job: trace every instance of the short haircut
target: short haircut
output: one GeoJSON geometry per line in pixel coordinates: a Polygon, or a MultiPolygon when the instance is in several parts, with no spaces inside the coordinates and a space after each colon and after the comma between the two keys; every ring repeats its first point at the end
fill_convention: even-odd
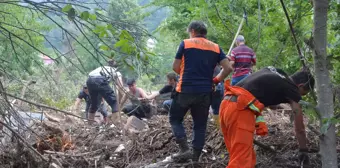
{"type": "Polygon", "coordinates": [[[112,67],[117,68],[117,64],[115,60],[113,59],[109,59],[111,60],[108,60],[107,64],[108,62],[108,66],[112,67]]]}
{"type": "Polygon", "coordinates": [[[203,23],[205,22],[199,21],[192,21],[189,25],[187,31],[190,32],[193,30],[197,35],[206,36],[207,34],[207,29],[205,24],[203,23]]]}
{"type": "Polygon", "coordinates": [[[177,81],[177,74],[172,72],[171,72],[166,75],[167,79],[172,80],[172,79],[176,81],[177,81]]]}
{"type": "Polygon", "coordinates": [[[128,79],[126,83],[129,87],[130,86],[136,83],[136,80],[134,79],[128,79]]]}
{"type": "Polygon", "coordinates": [[[311,74],[311,73],[306,70],[301,70],[297,72],[290,76],[295,84],[298,85],[303,84],[303,86],[304,90],[308,90],[309,91],[313,89],[315,84],[315,80],[311,74]]]}
{"type": "Polygon", "coordinates": [[[237,42],[245,42],[245,40],[244,36],[240,35],[238,35],[236,39],[237,42]]]}

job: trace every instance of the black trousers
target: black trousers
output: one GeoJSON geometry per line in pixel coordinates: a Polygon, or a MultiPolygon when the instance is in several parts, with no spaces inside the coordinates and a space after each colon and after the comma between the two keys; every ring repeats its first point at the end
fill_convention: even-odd
{"type": "Polygon", "coordinates": [[[136,104],[126,105],[122,110],[123,112],[129,116],[133,115],[138,118],[140,119],[145,118],[151,118],[152,114],[151,109],[151,105],[148,103],[141,103],[140,105],[136,104]]]}
{"type": "Polygon", "coordinates": [[[111,108],[113,113],[116,112],[118,112],[116,96],[113,90],[110,86],[108,81],[103,77],[89,77],[86,82],[91,100],[90,104],[89,113],[94,113],[98,110],[99,106],[101,103],[101,98],[103,97],[105,101],[109,104],[111,108]]]}
{"type": "Polygon", "coordinates": [[[205,136],[208,116],[209,112],[209,108],[211,103],[211,93],[175,93],[174,97],[170,108],[169,117],[170,122],[174,136],[178,139],[186,138],[185,130],[183,125],[183,121],[184,117],[189,109],[191,109],[191,115],[193,119],[193,139],[192,144],[194,149],[200,150],[203,149],[205,142],[205,136]]]}

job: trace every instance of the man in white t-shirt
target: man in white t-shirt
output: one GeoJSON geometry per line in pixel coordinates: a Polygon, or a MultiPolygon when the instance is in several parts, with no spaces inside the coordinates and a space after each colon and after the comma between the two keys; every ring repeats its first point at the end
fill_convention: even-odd
{"type": "Polygon", "coordinates": [[[115,91],[109,86],[110,81],[113,81],[116,86],[116,92],[118,92],[118,87],[122,87],[123,86],[122,81],[122,77],[121,73],[117,71],[117,67],[116,69],[114,61],[110,61],[109,64],[111,66],[102,66],[97,68],[89,73],[89,76],[86,83],[88,88],[89,94],[91,98],[91,103],[88,115],[89,122],[91,125],[94,120],[95,116],[95,112],[97,111],[99,106],[101,102],[101,98],[103,97],[105,101],[109,104],[112,110],[112,118],[117,121],[119,117],[118,109],[117,104],[117,99],[115,93],[115,91]]]}

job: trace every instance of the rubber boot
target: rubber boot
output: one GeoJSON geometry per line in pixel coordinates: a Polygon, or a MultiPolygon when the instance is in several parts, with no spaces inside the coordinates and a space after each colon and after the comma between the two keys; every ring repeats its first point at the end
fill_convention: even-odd
{"type": "Polygon", "coordinates": [[[93,125],[95,121],[95,113],[88,113],[88,121],[89,125],[93,125]]]}
{"type": "Polygon", "coordinates": [[[181,139],[177,139],[176,142],[178,144],[180,151],[177,153],[173,155],[172,156],[173,160],[176,162],[186,162],[187,160],[192,158],[192,152],[189,148],[186,137],[181,139]]]}
{"type": "Polygon", "coordinates": [[[198,150],[200,149],[193,149],[193,153],[192,160],[194,162],[198,162],[202,151],[202,149],[198,150]]]}
{"type": "Polygon", "coordinates": [[[118,124],[118,123],[120,120],[120,112],[113,112],[110,118],[111,118],[111,120],[114,124],[118,124]]]}

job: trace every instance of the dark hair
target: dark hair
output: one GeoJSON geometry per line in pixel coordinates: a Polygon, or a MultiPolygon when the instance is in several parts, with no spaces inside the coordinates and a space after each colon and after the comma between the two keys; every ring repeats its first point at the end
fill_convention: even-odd
{"type": "Polygon", "coordinates": [[[207,29],[205,25],[202,21],[192,21],[189,25],[187,31],[189,32],[193,30],[196,34],[202,36],[206,36],[207,34],[207,29]]]}
{"type": "Polygon", "coordinates": [[[130,86],[136,83],[136,80],[134,79],[128,79],[126,83],[129,87],[130,86]]]}
{"type": "Polygon", "coordinates": [[[297,72],[290,76],[291,77],[293,81],[296,85],[303,84],[303,86],[304,90],[308,90],[309,91],[313,89],[315,84],[315,81],[313,77],[310,72],[309,72],[305,70],[301,70],[297,72]]]}
{"type": "Polygon", "coordinates": [[[83,89],[87,89],[87,85],[84,84],[83,87],[83,89]]]}
{"type": "Polygon", "coordinates": [[[177,74],[172,72],[171,72],[166,75],[167,79],[172,80],[172,79],[176,81],[177,81],[177,74]]]}
{"type": "Polygon", "coordinates": [[[109,60],[108,61],[108,66],[112,67],[117,68],[117,64],[115,60],[111,59],[109,60]]]}

